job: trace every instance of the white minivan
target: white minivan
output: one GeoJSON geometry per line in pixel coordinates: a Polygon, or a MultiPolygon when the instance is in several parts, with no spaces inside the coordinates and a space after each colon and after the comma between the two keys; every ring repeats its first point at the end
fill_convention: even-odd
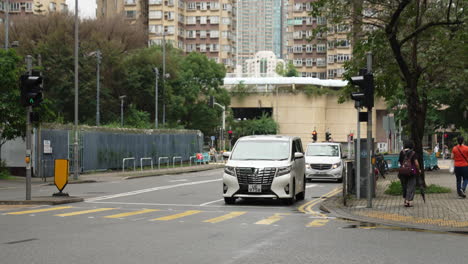
{"type": "Polygon", "coordinates": [[[339,182],[342,181],[345,169],[344,166],[344,158],[347,158],[342,154],[341,143],[324,142],[322,143],[309,143],[307,146],[305,158],[306,164],[306,179],[330,179],[335,180],[339,182]]]}
{"type": "Polygon", "coordinates": [[[223,196],[226,204],[234,204],[237,198],[278,198],[290,205],[296,200],[303,200],[305,196],[305,163],[302,143],[299,137],[269,135],[261,136],[248,136],[240,138],[236,143],[232,151],[223,154],[228,159],[224,169],[223,182],[223,196]]]}

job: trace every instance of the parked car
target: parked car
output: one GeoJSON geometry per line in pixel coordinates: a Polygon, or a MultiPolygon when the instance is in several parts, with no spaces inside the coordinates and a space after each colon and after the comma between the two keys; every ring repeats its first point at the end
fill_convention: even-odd
{"type": "Polygon", "coordinates": [[[288,204],[292,204],[296,200],[303,200],[305,196],[305,160],[301,141],[299,137],[281,136],[248,136],[239,138],[231,152],[225,152],[224,154],[228,159],[224,169],[223,182],[223,196],[226,204],[234,204],[237,198],[269,198],[280,199],[288,204]]]}
{"type": "Polygon", "coordinates": [[[339,143],[324,142],[324,143],[308,143],[305,156],[306,166],[306,178],[311,180],[314,179],[330,179],[338,181],[336,182],[341,182],[343,178],[345,172],[344,159],[347,157],[342,154],[341,144],[339,143]]]}

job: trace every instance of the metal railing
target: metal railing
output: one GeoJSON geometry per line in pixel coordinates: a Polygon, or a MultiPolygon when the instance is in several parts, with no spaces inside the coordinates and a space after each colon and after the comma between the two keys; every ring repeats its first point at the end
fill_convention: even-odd
{"type": "Polygon", "coordinates": [[[196,161],[196,156],[190,156],[189,159],[189,166],[191,166],[192,162],[192,158],[194,161],[195,166],[196,164],[195,159],[196,161]]]}
{"type": "Polygon", "coordinates": [[[158,162],[158,169],[160,169],[161,160],[167,160],[166,164],[169,164],[169,157],[159,157],[158,162]]]}
{"type": "Polygon", "coordinates": [[[151,162],[151,169],[153,169],[153,159],[150,157],[146,157],[144,158],[140,158],[140,161],[141,171],[143,171],[143,160],[150,160],[151,162]]]}
{"type": "Polygon", "coordinates": [[[122,172],[126,171],[125,170],[125,161],[130,160],[134,161],[133,162],[133,167],[134,171],[136,170],[135,159],[134,157],[130,157],[128,158],[124,158],[122,161],[122,172]]]}
{"type": "Polygon", "coordinates": [[[182,157],[180,156],[174,156],[173,159],[173,168],[175,168],[175,161],[176,159],[180,159],[180,164],[182,168],[182,157]]]}

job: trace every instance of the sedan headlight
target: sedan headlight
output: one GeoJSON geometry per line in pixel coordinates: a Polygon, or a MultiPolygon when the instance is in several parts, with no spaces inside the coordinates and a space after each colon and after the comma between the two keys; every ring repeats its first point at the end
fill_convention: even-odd
{"type": "Polygon", "coordinates": [[[335,169],[341,166],[341,162],[337,162],[339,163],[336,163],[332,165],[332,169],[335,169]]]}
{"type": "Polygon", "coordinates": [[[234,167],[226,166],[225,165],[224,172],[225,173],[229,175],[234,176],[235,176],[235,171],[234,167]]]}
{"type": "Polygon", "coordinates": [[[288,167],[284,167],[278,168],[278,171],[277,176],[280,176],[285,175],[291,172],[291,166],[286,166],[288,167]]]}

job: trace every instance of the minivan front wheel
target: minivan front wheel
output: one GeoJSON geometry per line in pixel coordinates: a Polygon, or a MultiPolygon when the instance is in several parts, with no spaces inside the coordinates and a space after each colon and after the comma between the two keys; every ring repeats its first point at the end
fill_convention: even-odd
{"type": "Polygon", "coordinates": [[[236,200],[236,198],[234,197],[224,197],[225,204],[234,204],[236,200]]]}

